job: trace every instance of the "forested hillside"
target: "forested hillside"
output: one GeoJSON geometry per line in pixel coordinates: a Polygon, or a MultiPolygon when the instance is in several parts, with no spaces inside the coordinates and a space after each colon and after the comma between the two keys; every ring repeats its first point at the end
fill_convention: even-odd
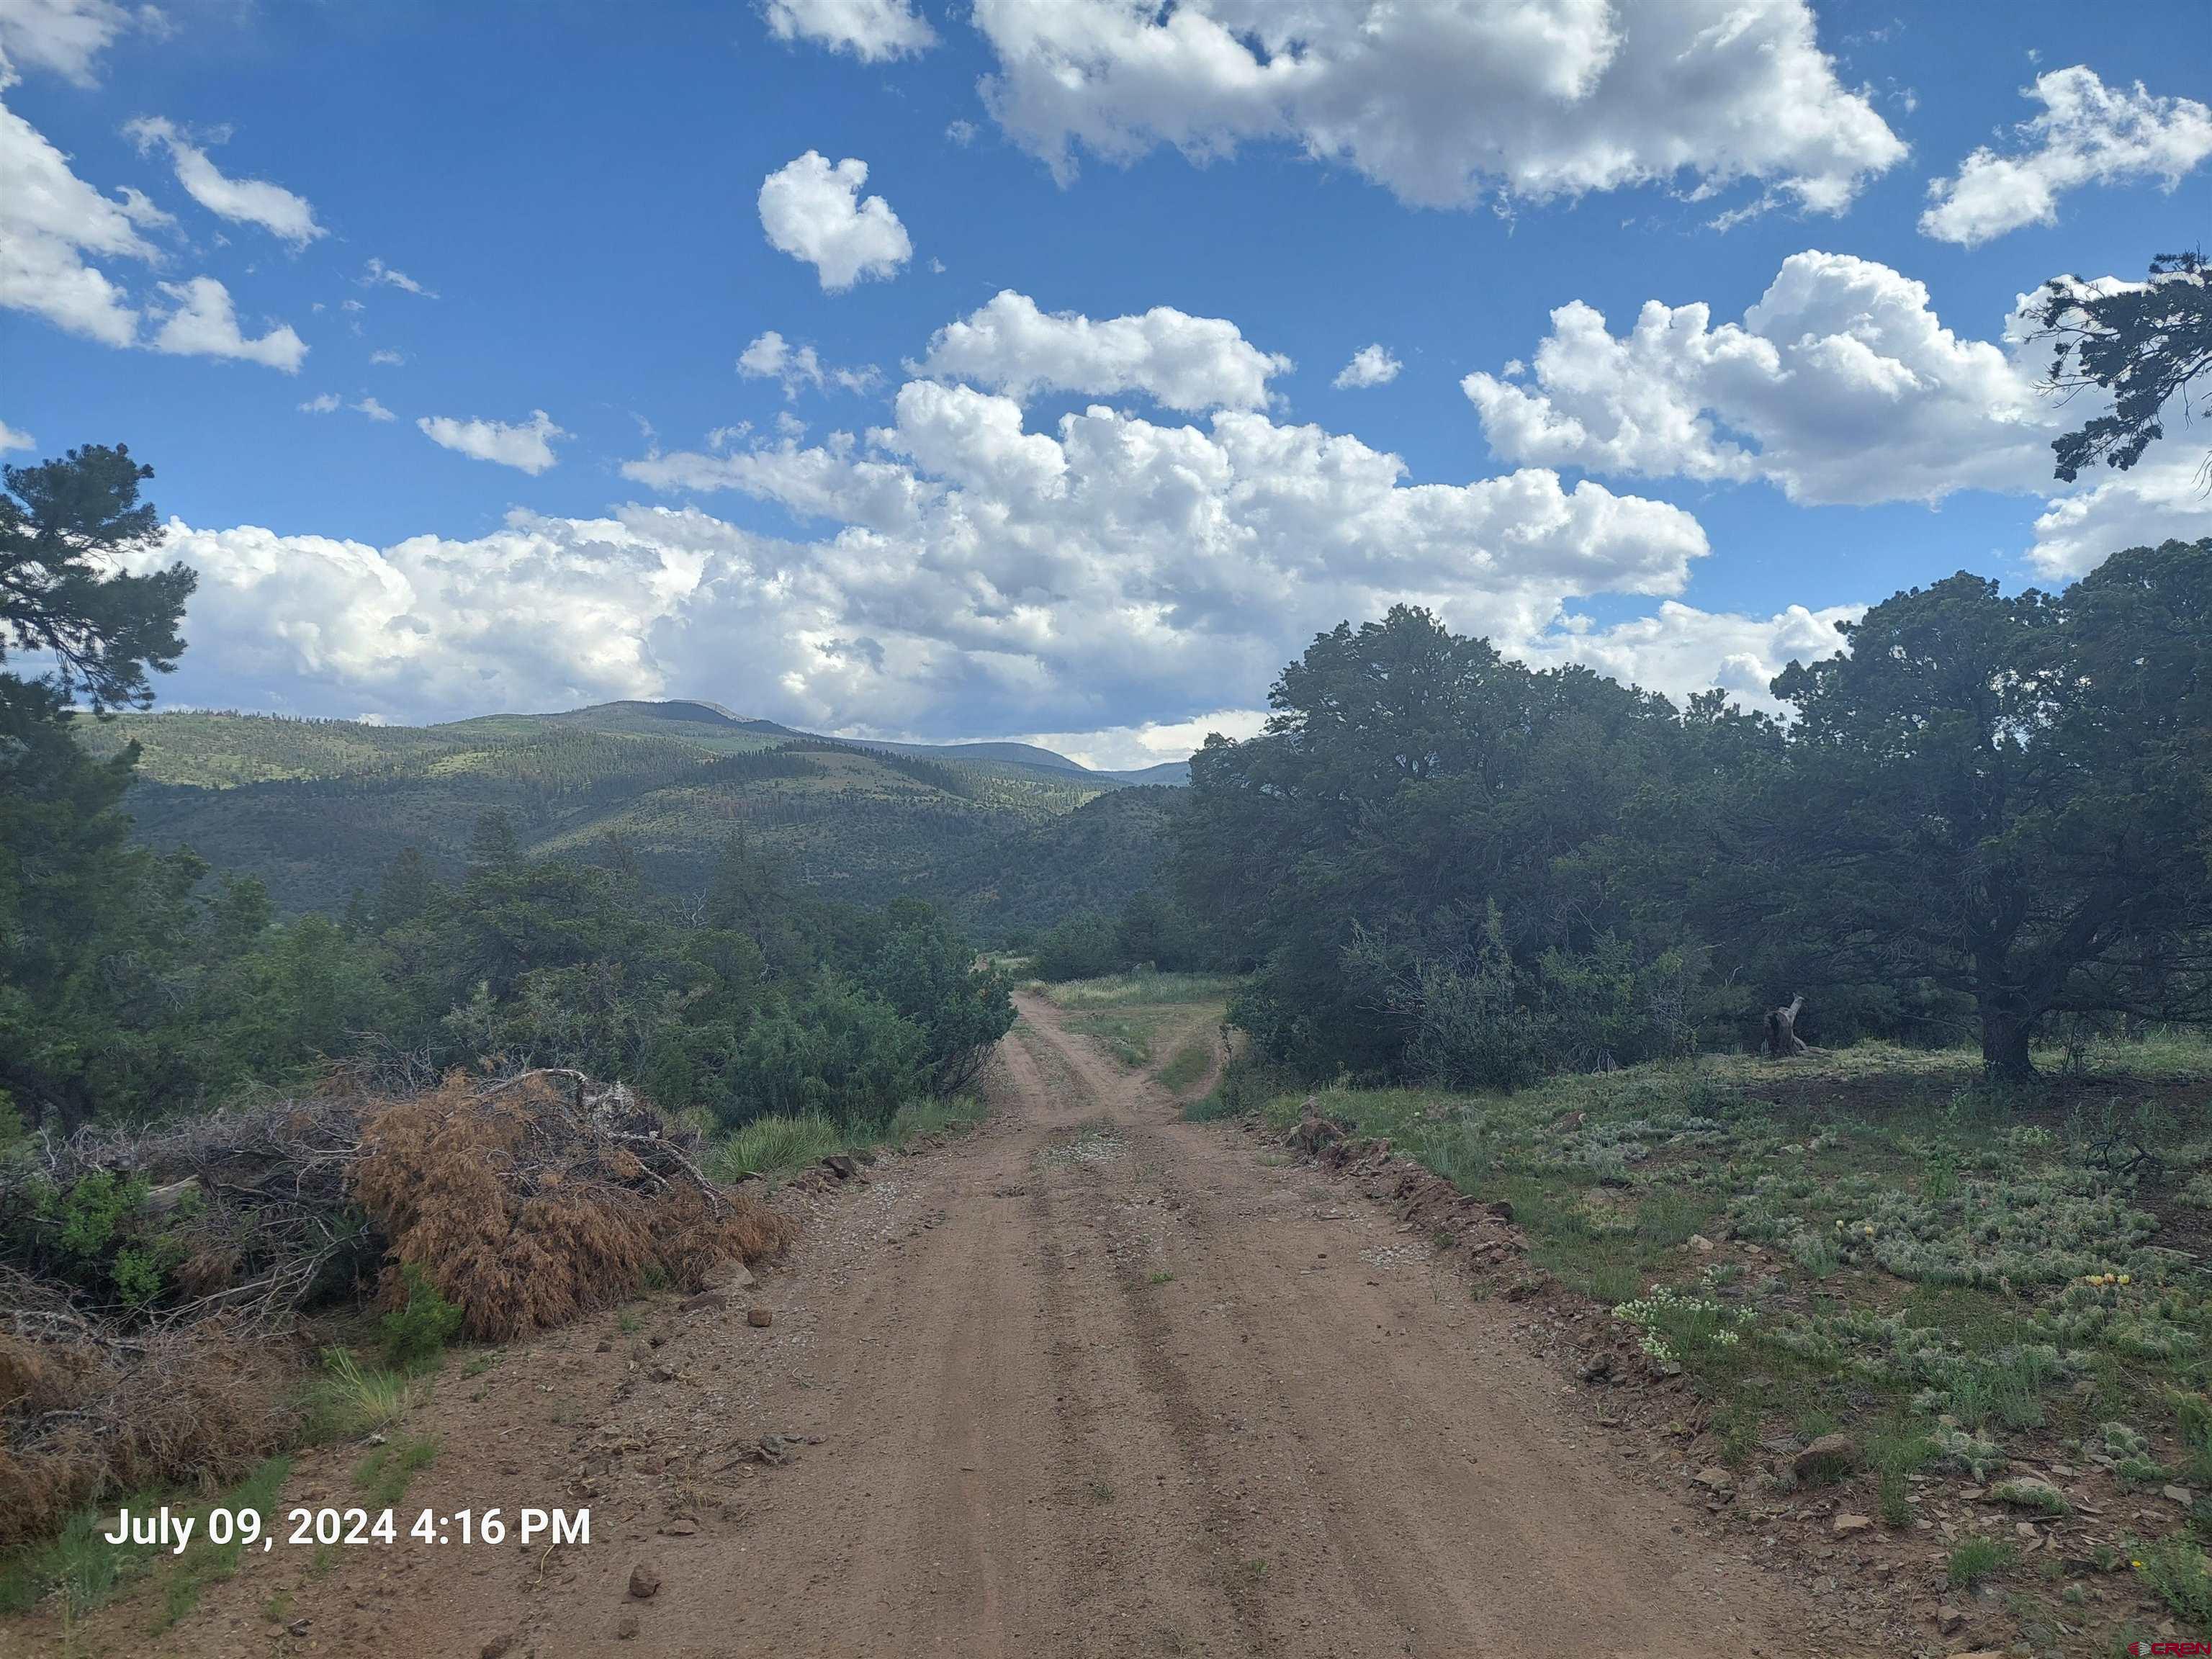
{"type": "Polygon", "coordinates": [[[142,754],[127,804],[141,840],[161,850],[187,845],[219,868],[257,876],[282,911],[337,910],[411,847],[442,875],[459,873],[478,814],[503,812],[526,853],[623,865],[653,890],[678,898],[703,891],[722,846],[735,832],[824,896],[866,905],[927,894],[991,935],[1051,925],[1074,908],[1118,905],[1152,876],[1166,806],[1154,787],[1110,807],[1103,798],[1130,793],[1124,781],[1026,744],[855,745],[733,715],[710,704],[623,702],[550,715],[493,716],[422,729],[221,713],[136,714],[74,724],[82,743],[105,757],[136,741],[142,754]]]}

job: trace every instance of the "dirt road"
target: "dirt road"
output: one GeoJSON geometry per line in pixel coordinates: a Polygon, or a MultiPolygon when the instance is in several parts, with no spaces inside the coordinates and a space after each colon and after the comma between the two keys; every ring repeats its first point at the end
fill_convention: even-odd
{"type": "Polygon", "coordinates": [[[790,1656],[1547,1655],[1564,1651],[1704,1656],[1830,1652],[1771,1581],[1705,1535],[1688,1505],[1626,1473],[1614,1449],[1559,1409],[1560,1377],[1514,1348],[1506,1316],[1432,1260],[1425,1239],[1309,1170],[1258,1157],[1250,1138],[1180,1121],[1172,1103],[1144,1075],[1125,1072],[1035,998],[1006,1041],[1000,1115],[978,1134],[940,1151],[879,1164],[865,1188],[825,1199],[789,1266],[750,1294],[776,1309],[775,1326],[744,1325],[744,1303],[680,1315],[666,1302],[645,1328],[618,1332],[614,1318],[557,1333],[471,1383],[443,1382],[430,1409],[445,1448],[406,1504],[592,1504],[593,1542],[542,1554],[538,1548],[348,1553],[319,1580],[295,1563],[247,1573],[171,1635],[178,1650],[790,1656]],[[787,1467],[733,1461],[764,1430],[799,1437],[787,1467]],[[292,1636],[258,1604],[288,1572],[288,1598],[311,1621],[292,1636]],[[661,1581],[649,1599],[628,1592],[642,1561],[661,1581]]]}

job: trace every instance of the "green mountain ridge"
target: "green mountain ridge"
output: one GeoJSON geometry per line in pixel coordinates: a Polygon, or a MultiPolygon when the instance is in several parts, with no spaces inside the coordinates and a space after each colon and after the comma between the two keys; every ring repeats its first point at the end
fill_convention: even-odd
{"type": "Polygon", "coordinates": [[[1161,831],[1180,802],[1187,764],[1180,762],[1127,774],[1095,771],[1051,750],[1021,744],[860,743],[799,731],[703,702],[620,702],[550,714],[491,715],[421,728],[222,712],[179,711],[76,721],[80,739],[96,752],[112,753],[135,739],[142,753],[129,803],[140,838],[156,847],[191,846],[218,869],[258,876],[284,910],[337,909],[356,890],[373,890],[390,860],[412,845],[440,868],[458,871],[479,813],[504,811],[530,852],[633,863],[652,884],[674,893],[698,891],[721,844],[740,835],[828,896],[869,905],[911,896],[939,902],[987,939],[1048,926],[1076,908],[1112,908],[1152,878],[1161,831]]]}

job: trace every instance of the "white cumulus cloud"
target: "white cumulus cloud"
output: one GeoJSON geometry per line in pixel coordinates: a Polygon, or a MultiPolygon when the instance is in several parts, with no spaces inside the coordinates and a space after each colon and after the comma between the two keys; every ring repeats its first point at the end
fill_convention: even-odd
{"type": "Polygon", "coordinates": [[[112,0],[0,0],[0,87],[9,83],[27,70],[43,69],[84,87],[94,84],[96,60],[115,38],[139,21],[151,26],[159,15],[149,5],[135,14],[112,0]]]}
{"type": "Polygon", "coordinates": [[[160,291],[173,303],[150,342],[153,349],[167,354],[204,356],[254,362],[289,373],[295,373],[309,349],[295,331],[286,325],[276,325],[258,337],[243,335],[231,296],[222,282],[203,276],[181,283],[161,283],[160,291]]]}
{"type": "Polygon", "coordinates": [[[1402,368],[1401,361],[1385,347],[1378,343],[1361,348],[1332,380],[1332,385],[1338,389],[1361,389],[1388,384],[1397,377],[1402,368]]]}
{"type": "Polygon", "coordinates": [[[154,325],[150,348],[165,353],[210,356],[257,362],[289,372],[295,371],[308,349],[292,328],[277,324],[255,339],[242,336],[228,289],[210,276],[159,285],[160,299],[148,310],[94,260],[159,264],[163,255],[142,233],[173,222],[135,190],[106,197],[75,174],[68,158],[16,112],[0,103],[0,307],[35,315],[60,329],[119,349],[142,343],[142,325],[154,325]]]}
{"type": "Polygon", "coordinates": [[[2155,179],[2169,191],[2212,153],[2212,108],[2189,98],[2153,96],[2139,81],[2131,88],[2109,88],[2087,66],[2077,65],[2042,74],[2024,94],[2044,105],[2042,112],[2017,126],[2010,153],[1981,146],[1968,156],[1955,177],[1936,179],[1929,186],[1932,204],[1918,221],[1923,234],[1972,247],[2027,224],[2055,222],[2060,196],[2085,186],[2155,179]]]}
{"type": "Polygon", "coordinates": [[[180,185],[204,209],[230,222],[255,224],[297,249],[327,234],[306,198],[267,180],[232,179],[220,171],[202,148],[190,141],[173,124],[163,118],[149,117],[132,120],[124,129],[143,153],[160,147],[167,149],[180,185]]]}
{"type": "Polygon", "coordinates": [[[1237,325],[1227,319],[1194,317],[1169,307],[1098,321],[1072,313],[1046,313],[1028,296],[1007,289],[966,318],[938,331],[918,368],[924,374],[970,380],[1021,401],[1046,390],[1099,396],[1139,392],[1167,407],[1191,412],[1218,408],[1264,408],[1268,401],[1268,378],[1292,368],[1290,358],[1265,352],[1244,339],[1237,325]]]}
{"type": "Polygon", "coordinates": [[[0,306],[39,315],[59,328],[116,346],[127,346],[137,339],[139,319],[126,291],[88,260],[102,257],[151,263],[159,253],[139,233],[149,218],[132,203],[106,198],[75,175],[66,157],[15,112],[0,105],[0,306]]]}
{"type": "MultiPolygon", "coordinates": [[[[1674,596],[1707,548],[1697,520],[1681,509],[1534,468],[1461,483],[1414,483],[1400,458],[1350,436],[1235,407],[1188,424],[1095,404],[1031,428],[1018,398],[966,383],[916,378],[899,389],[888,423],[864,434],[723,431],[708,448],[634,459],[624,474],[656,490],[736,490],[784,510],[792,527],[781,536],[739,527],[695,507],[622,507],[597,520],[514,516],[489,537],[418,536],[381,548],[339,538],[176,526],[154,557],[184,556],[203,577],[187,623],[196,643],[176,695],[410,720],[629,696],[703,695],[817,729],[861,734],[1100,733],[1092,752],[1167,754],[1243,695],[1245,708],[1316,630],[1405,599],[1431,605],[1455,625],[1516,642],[1545,636],[1571,599],[1601,592],[1674,596]]],[[[444,440],[485,453],[518,433],[559,435],[542,413],[526,428],[448,422],[444,440]]]]}
{"type": "Polygon", "coordinates": [[[1577,664],[1620,681],[1662,693],[1681,702],[1696,693],[1719,689],[1741,706],[1772,710],[1780,707],[1768,690],[1771,680],[1793,660],[1808,663],[1839,653],[1844,642],[1836,626],[1863,616],[1865,605],[1835,606],[1815,611],[1796,605],[1769,618],[1707,611],[1668,599],[1653,614],[1600,629],[1580,618],[1551,629],[1509,652],[1537,668],[1577,664]]]}
{"type": "Polygon", "coordinates": [[[2035,521],[2028,560],[2045,579],[2061,583],[2087,573],[2116,551],[2139,545],[2156,545],[2168,539],[2192,540],[2212,536],[2212,498],[2203,444],[2170,426],[2167,440],[2128,471],[2084,475],[2082,489],[2051,501],[2035,521]]]}
{"type": "Polygon", "coordinates": [[[1938,502],[1957,490],[1984,489],[2045,497],[2026,558],[2046,579],[2072,579],[2127,546],[2212,533],[2202,444],[2190,441],[2185,409],[2168,411],[2169,439],[2130,471],[2087,475],[2070,489],[2054,482],[2051,441],[2110,405],[2095,396],[2061,402],[2044,387],[2045,349],[2027,338],[2022,296],[1996,342],[1964,337],[1942,325],[1922,284],[1875,262],[1808,251],[1791,257],[1741,323],[1713,324],[1708,307],[1648,301],[1630,331],[1615,336],[1600,312],[1577,301],[1558,308],[1530,368],[1516,362],[1462,380],[1493,452],[1505,462],[1578,468],[1601,475],[1771,483],[1797,503],[1938,502]]]}
{"type": "Polygon", "coordinates": [[[435,443],[471,458],[511,466],[535,477],[557,464],[551,441],[572,435],[554,423],[544,410],[534,410],[528,422],[512,424],[483,419],[461,420],[447,416],[418,417],[417,427],[435,443]]]}
{"type": "Polygon", "coordinates": [[[836,51],[848,52],[864,62],[872,63],[921,53],[935,44],[938,38],[927,21],[915,13],[909,0],[767,0],[762,9],[768,28],[776,39],[787,41],[805,40],[836,51]]]}
{"type": "Polygon", "coordinates": [[[11,427],[4,421],[0,421],[0,452],[19,449],[33,449],[35,446],[35,441],[28,433],[11,427]]]}
{"type": "Polygon", "coordinates": [[[715,651],[759,651],[763,661],[778,665],[787,648],[773,634],[792,614],[782,609],[749,622],[743,536],[727,526],[692,527],[698,516],[633,512],[631,520],[547,520],[518,513],[492,534],[465,540],[422,535],[385,547],[319,535],[282,535],[255,526],[198,531],[173,520],[161,543],[136,556],[147,566],[181,558],[201,574],[185,623],[193,644],[175,685],[182,701],[205,686],[227,701],[419,720],[457,710],[550,708],[611,698],[652,696],[674,683],[707,684],[715,651]],[[716,609],[713,639],[684,637],[684,610],[719,595],[731,602],[716,609]]]}
{"type": "Polygon", "coordinates": [[[1224,685],[1261,688],[1316,629],[1411,599],[1432,605],[1459,625],[1519,640],[1541,633],[1569,597],[1601,592],[1673,594],[1706,547],[1695,520],[1679,509],[1532,469],[1458,484],[1411,484],[1401,459],[1351,437],[1243,410],[1219,410],[1203,425],[1167,424],[1097,404],[1032,431],[1016,398],[973,386],[915,380],[899,390],[891,422],[870,433],[651,456],[626,465],[624,474],[656,489],[734,489],[781,506],[814,537],[794,553],[837,594],[836,638],[873,642],[810,677],[793,714],[841,729],[1083,732],[1194,717],[1220,707],[1224,685]]]}
{"type": "Polygon", "coordinates": [[[1552,313],[1552,331],[1534,353],[1534,385],[1478,371],[1462,380],[1493,451],[1504,460],[1641,476],[1737,481],[1765,478],[1799,502],[1932,501],[1960,489],[2023,489],[2049,483],[2051,438],[2062,412],[2037,392],[2033,375],[2003,345],[1957,336],[1934,313],[1925,286],[1875,261],[1809,251],[1791,256],[1741,323],[1713,324],[1707,305],[1647,302],[1630,331],[1615,337],[1601,313],[1577,300],[1552,313]]]}
{"type": "Polygon", "coordinates": [[[1750,179],[1814,211],[1845,208],[1866,179],[1899,162],[1906,149],[1862,94],[1840,85],[1805,0],[1519,0],[1518,3],[1463,4],[1461,0],[1345,0],[1321,6],[1272,0],[977,0],[973,16],[999,59],[985,96],[1005,129],[1066,175],[1079,146],[1121,160],[1166,143],[1202,160],[1257,140],[1286,140],[1317,157],[1344,161],[1411,204],[1455,208],[1497,193],[1532,200],[1681,179],[1704,191],[1750,179]]]}
{"type": "Polygon", "coordinates": [[[911,258],[912,245],[897,216],[881,196],[860,197],[868,175],[867,163],[850,156],[834,164],[811,149],[763,179],[757,204],[769,241],[780,251],[815,267],[823,291],[843,292],[864,278],[889,278],[911,258]]]}

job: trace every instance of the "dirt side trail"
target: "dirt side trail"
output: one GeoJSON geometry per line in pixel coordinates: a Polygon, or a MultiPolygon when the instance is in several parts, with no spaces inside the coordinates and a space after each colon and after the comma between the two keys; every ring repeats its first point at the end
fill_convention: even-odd
{"type": "MultiPolygon", "coordinates": [[[[726,1309],[610,1316],[552,1334],[470,1382],[449,1373],[423,1415],[445,1448],[403,1505],[592,1504],[589,1547],[365,1548],[310,1567],[301,1549],[259,1559],[154,1645],[177,1652],[776,1656],[1529,1656],[1567,1650],[1660,1656],[1834,1654],[1791,1590],[1705,1533],[1704,1514],[1649,1484],[1558,1402],[1561,1377],[1513,1347],[1504,1310],[1479,1300],[1389,1215],[1297,1167],[1270,1167],[1240,1134],[1182,1121],[1164,1092],[1068,1031],[1051,1005],[1027,996],[1001,1061],[1000,1116],[963,1142],[876,1166],[866,1188],[823,1198],[792,1261],[726,1309]],[[787,1466],[740,1459],[766,1431],[798,1437],[787,1466]],[[639,1562],[661,1579],[649,1600],[628,1593],[639,1562]],[[745,1325],[747,1299],[776,1310],[771,1329],[745,1325]]],[[[318,1493],[306,1469],[283,1502],[357,1502],[334,1464],[318,1493]]]]}

